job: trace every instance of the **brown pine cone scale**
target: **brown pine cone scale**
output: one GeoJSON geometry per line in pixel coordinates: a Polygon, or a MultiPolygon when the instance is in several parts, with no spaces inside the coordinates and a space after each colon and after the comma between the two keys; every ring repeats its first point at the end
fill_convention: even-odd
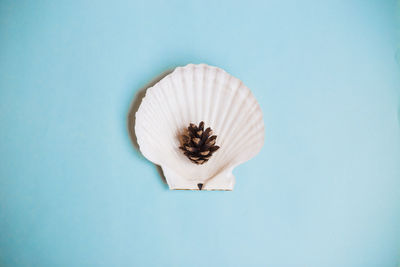
{"type": "Polygon", "coordinates": [[[188,126],[187,131],[182,137],[182,144],[180,148],[183,152],[193,163],[198,164],[203,164],[209,160],[215,151],[219,150],[219,146],[215,145],[217,136],[213,134],[211,128],[209,127],[204,130],[204,123],[205,122],[201,121],[198,126],[192,123],[188,126]]]}

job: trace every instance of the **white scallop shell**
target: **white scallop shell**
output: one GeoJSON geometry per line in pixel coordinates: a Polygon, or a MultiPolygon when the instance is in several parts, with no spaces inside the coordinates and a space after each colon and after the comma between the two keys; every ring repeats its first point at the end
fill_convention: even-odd
{"type": "Polygon", "coordinates": [[[238,79],[219,68],[202,64],[196,65],[190,64],[184,67],[178,67],[154,86],[148,89],[136,114],[135,132],[140,149],[144,156],[154,163],[161,166],[170,189],[191,189],[198,190],[198,183],[203,184],[202,190],[233,190],[235,179],[232,173],[233,168],[255,156],[262,148],[264,141],[264,126],[261,108],[249,89],[238,79]],[[191,122],[197,124],[201,121],[205,121],[205,127],[210,127],[217,136],[217,143],[220,147],[206,163],[201,165],[193,164],[182,152],[179,148],[180,144],[179,137],[191,122]]]}

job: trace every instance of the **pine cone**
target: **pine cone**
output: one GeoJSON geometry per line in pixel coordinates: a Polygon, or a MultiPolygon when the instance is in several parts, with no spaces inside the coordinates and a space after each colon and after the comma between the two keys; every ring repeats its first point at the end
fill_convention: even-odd
{"type": "Polygon", "coordinates": [[[214,134],[209,126],[205,131],[204,128],[204,123],[205,122],[201,121],[198,126],[192,123],[191,122],[187,129],[188,131],[182,137],[182,146],[179,147],[184,153],[193,163],[198,164],[202,164],[208,161],[214,152],[218,150],[220,147],[215,145],[217,136],[211,134],[214,134]]]}

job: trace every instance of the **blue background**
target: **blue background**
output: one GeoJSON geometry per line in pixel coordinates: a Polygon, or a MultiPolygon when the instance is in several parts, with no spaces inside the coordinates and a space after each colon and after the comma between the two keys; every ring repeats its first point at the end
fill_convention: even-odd
{"type": "Polygon", "coordinates": [[[0,1],[0,266],[290,266],[341,267],[398,266],[400,249],[400,160],[399,107],[400,93],[398,5],[395,1],[320,1],[316,0],[296,1],[168,1],[0,1]],[[136,95],[163,72],[188,63],[206,63],[221,67],[242,80],[253,91],[263,110],[266,127],[265,146],[257,157],[234,170],[238,184],[233,192],[169,191],[160,178],[155,166],[146,160],[132,145],[127,128],[127,115],[136,95]]]}

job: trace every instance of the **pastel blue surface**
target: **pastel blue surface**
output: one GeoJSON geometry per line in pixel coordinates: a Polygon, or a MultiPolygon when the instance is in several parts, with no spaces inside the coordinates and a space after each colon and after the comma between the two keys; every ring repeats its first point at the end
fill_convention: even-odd
{"type": "Polygon", "coordinates": [[[334,267],[398,266],[400,251],[400,148],[399,119],[400,79],[396,12],[400,11],[395,1],[277,1],[121,1],[0,1],[0,266],[267,266],[334,267]],[[165,71],[189,63],[206,63],[218,66],[241,79],[253,92],[262,107],[266,129],[265,147],[257,157],[234,170],[237,181],[234,192],[169,191],[156,170],[133,146],[127,130],[127,114],[137,92],[165,71]]]}

